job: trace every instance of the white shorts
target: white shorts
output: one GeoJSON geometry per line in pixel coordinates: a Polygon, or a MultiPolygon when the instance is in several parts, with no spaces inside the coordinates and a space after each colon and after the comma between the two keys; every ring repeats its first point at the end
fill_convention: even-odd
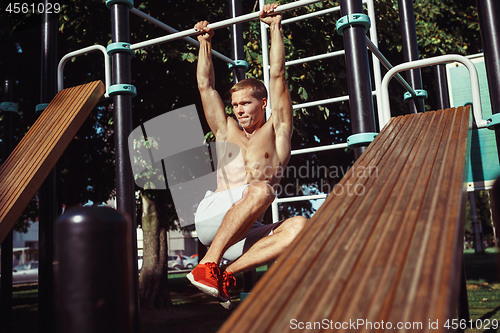
{"type": "MultiPolygon", "coordinates": [[[[195,226],[199,240],[206,246],[210,246],[225,216],[234,203],[241,199],[244,191],[248,184],[232,189],[215,193],[211,191],[207,191],[205,197],[199,204],[195,217],[195,226]]],[[[248,250],[251,246],[264,237],[272,234],[274,229],[278,227],[282,221],[266,225],[255,221],[250,230],[246,233],[242,239],[232,246],[224,253],[223,257],[228,260],[235,260],[248,250]]]]}

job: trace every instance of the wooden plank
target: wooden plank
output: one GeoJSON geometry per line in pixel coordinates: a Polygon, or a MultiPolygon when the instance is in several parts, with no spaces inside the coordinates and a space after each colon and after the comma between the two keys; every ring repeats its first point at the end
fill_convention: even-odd
{"type": "Polygon", "coordinates": [[[363,195],[331,194],[309,223],[307,228],[291,245],[253,289],[251,295],[239,307],[221,328],[221,332],[237,331],[252,332],[284,332],[292,330],[290,321],[323,323],[324,319],[342,323],[360,319],[372,322],[422,322],[422,330],[428,330],[428,320],[435,318],[442,320],[453,317],[456,301],[460,253],[457,248],[461,238],[465,194],[464,179],[468,143],[469,113],[468,107],[393,118],[339,184],[365,187],[363,195]],[[359,172],[361,168],[376,167],[378,172],[375,178],[359,172]]]}
{"type": "Polygon", "coordinates": [[[104,93],[105,89],[104,85],[100,80],[87,84],[62,90],[58,93],[4,163],[0,169],[0,243],[4,239],[43,182],[83,123],[104,93]]]}

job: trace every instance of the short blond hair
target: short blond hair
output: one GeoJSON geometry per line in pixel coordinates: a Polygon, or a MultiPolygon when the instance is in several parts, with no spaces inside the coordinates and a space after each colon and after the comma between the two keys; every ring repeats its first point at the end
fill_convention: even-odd
{"type": "Polygon", "coordinates": [[[267,98],[267,90],[265,86],[260,80],[253,78],[249,78],[240,81],[236,84],[230,89],[230,93],[232,94],[235,92],[245,89],[251,89],[252,91],[252,96],[260,100],[267,98]]]}

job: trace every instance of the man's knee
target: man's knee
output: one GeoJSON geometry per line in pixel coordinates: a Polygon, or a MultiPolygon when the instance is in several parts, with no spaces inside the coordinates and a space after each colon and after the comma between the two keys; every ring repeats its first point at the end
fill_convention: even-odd
{"type": "Polygon", "coordinates": [[[308,219],[302,216],[296,216],[291,218],[286,221],[286,228],[287,232],[291,235],[292,238],[295,238],[304,228],[308,220],[308,219]]]}
{"type": "Polygon", "coordinates": [[[251,199],[256,201],[256,204],[264,205],[268,205],[272,203],[275,198],[275,193],[273,188],[269,184],[262,182],[256,182],[249,185],[246,190],[247,192],[246,196],[251,199]]]}

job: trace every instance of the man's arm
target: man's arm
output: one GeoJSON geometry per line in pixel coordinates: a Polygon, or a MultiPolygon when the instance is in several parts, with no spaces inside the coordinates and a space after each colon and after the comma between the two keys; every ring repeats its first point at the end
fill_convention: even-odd
{"type": "Polygon", "coordinates": [[[290,139],[293,131],[293,112],[290,94],[288,88],[285,73],[285,54],[281,23],[281,14],[276,14],[272,15],[273,11],[279,5],[275,4],[267,4],[263,9],[260,15],[262,21],[270,26],[271,45],[270,56],[270,96],[272,107],[272,120],[276,135],[290,139]]]}
{"type": "Polygon", "coordinates": [[[204,31],[205,33],[198,35],[198,40],[200,44],[197,71],[197,80],[206,119],[213,133],[219,141],[225,141],[227,134],[227,119],[223,103],[218,93],[215,89],[215,81],[214,70],[212,61],[211,46],[211,39],[214,33],[211,29],[207,27],[208,23],[207,21],[203,21],[196,24],[194,28],[199,31],[204,31]]]}

